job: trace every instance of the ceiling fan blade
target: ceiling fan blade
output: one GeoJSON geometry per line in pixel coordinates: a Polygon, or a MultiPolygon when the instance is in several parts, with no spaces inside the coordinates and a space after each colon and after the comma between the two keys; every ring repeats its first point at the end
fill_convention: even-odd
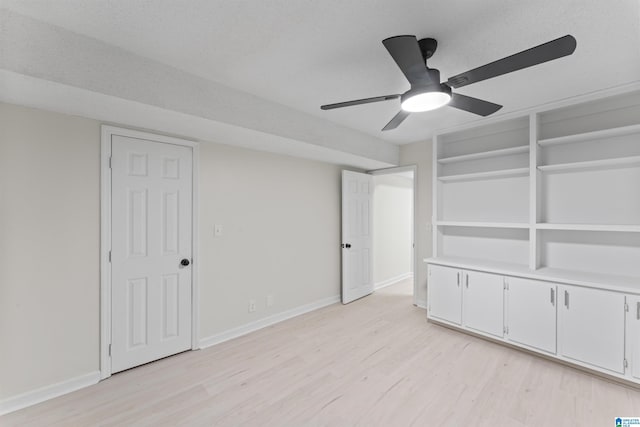
{"type": "Polygon", "coordinates": [[[390,121],[382,130],[382,131],[386,131],[391,130],[396,128],[408,117],[410,113],[406,111],[402,110],[400,110],[390,121]]]}
{"type": "Polygon", "coordinates": [[[426,62],[423,57],[416,37],[408,35],[387,38],[382,42],[411,85],[422,85],[439,84],[439,82],[433,82],[427,70],[426,62]]]}
{"type": "Polygon", "coordinates": [[[448,79],[447,84],[453,88],[457,88],[529,67],[566,56],[570,55],[575,51],[576,45],[576,41],[574,37],[570,35],[565,36],[501,59],[463,73],[459,74],[448,79]]]}
{"type": "Polygon", "coordinates": [[[391,100],[395,99],[400,98],[400,94],[390,95],[375,97],[356,100],[338,103],[323,105],[320,108],[323,110],[327,110],[351,106],[376,102],[391,100]]]}
{"type": "Polygon", "coordinates": [[[455,108],[459,109],[482,116],[487,116],[494,113],[503,107],[500,105],[496,104],[476,98],[471,97],[454,93],[451,100],[448,105],[455,108]]]}

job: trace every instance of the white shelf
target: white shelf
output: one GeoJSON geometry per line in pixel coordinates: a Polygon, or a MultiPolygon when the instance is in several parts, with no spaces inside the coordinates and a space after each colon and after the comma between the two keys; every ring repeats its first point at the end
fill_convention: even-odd
{"type": "Polygon", "coordinates": [[[443,257],[439,257],[425,258],[423,261],[427,263],[466,269],[473,270],[479,270],[506,275],[528,275],[533,273],[534,271],[529,269],[526,265],[521,264],[500,262],[471,258],[445,256],[443,257]]]}
{"type": "Polygon", "coordinates": [[[449,157],[438,159],[439,163],[443,164],[467,161],[472,160],[487,158],[504,156],[517,154],[529,152],[529,146],[520,146],[516,147],[480,152],[469,154],[449,157]]]}
{"type": "Polygon", "coordinates": [[[539,171],[557,171],[568,170],[589,169],[606,168],[614,166],[627,166],[640,165],[640,156],[629,156],[629,157],[605,159],[568,163],[538,166],[539,171]]]}
{"type": "Polygon", "coordinates": [[[455,221],[437,221],[435,225],[440,226],[465,227],[497,228],[524,229],[528,229],[529,225],[525,223],[496,222],[477,222],[455,221]]]}
{"type": "Polygon", "coordinates": [[[437,177],[442,182],[449,182],[473,180],[477,180],[493,178],[506,177],[527,176],[529,173],[529,168],[518,168],[514,169],[498,170],[493,171],[481,172],[464,174],[450,175],[437,177]]]}
{"type": "Polygon", "coordinates": [[[640,225],[616,225],[594,224],[567,224],[545,223],[538,223],[535,227],[541,230],[554,230],[577,231],[595,231],[618,232],[640,232],[640,225]]]}
{"type": "Polygon", "coordinates": [[[454,257],[435,257],[422,260],[426,263],[473,270],[478,270],[502,275],[520,277],[532,279],[599,289],[604,289],[619,292],[640,294],[640,277],[633,277],[594,273],[543,267],[537,270],[532,270],[523,265],[488,261],[477,259],[454,257]]]}
{"type": "Polygon", "coordinates": [[[606,129],[595,131],[552,138],[543,139],[538,141],[539,146],[546,146],[576,142],[587,141],[614,137],[640,133],[640,124],[634,125],[606,129]]]}

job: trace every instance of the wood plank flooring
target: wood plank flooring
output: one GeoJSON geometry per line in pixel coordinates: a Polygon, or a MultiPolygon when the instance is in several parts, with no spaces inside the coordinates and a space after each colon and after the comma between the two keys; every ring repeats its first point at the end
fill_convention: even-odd
{"type": "Polygon", "coordinates": [[[428,323],[424,310],[411,306],[411,283],[405,281],[345,306],[336,304],[204,350],[185,353],[118,374],[96,385],[0,418],[1,426],[165,426],[188,425],[201,426],[524,426],[613,426],[615,416],[640,416],[640,392],[534,356],[428,323]]]}

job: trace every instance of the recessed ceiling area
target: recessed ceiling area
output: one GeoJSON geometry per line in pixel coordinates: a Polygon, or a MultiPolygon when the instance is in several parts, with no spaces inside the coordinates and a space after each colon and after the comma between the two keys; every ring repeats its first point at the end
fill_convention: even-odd
{"type": "Polygon", "coordinates": [[[394,1],[279,0],[261,1],[192,0],[186,3],[164,0],[55,1],[39,0],[3,0],[3,8],[54,25],[199,77],[283,106],[385,142],[399,145],[428,139],[437,131],[480,121],[481,117],[451,108],[412,114],[402,125],[393,131],[381,132],[381,128],[400,110],[400,101],[396,100],[326,111],[319,108],[323,104],[405,92],[409,84],[381,43],[386,37],[407,34],[438,39],[438,48],[428,65],[440,70],[442,80],[462,72],[568,34],[577,38],[577,49],[573,55],[459,89],[458,93],[487,100],[505,106],[493,116],[503,115],[544,104],[637,81],[640,75],[640,3],[635,0],[622,0],[615,3],[573,0],[538,0],[534,2],[449,0],[427,1],[410,0],[394,1]]]}

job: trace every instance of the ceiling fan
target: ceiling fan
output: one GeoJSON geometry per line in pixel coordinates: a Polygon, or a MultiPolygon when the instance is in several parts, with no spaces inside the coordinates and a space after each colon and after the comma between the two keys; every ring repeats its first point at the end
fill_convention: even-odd
{"type": "Polygon", "coordinates": [[[427,67],[427,60],[436,52],[437,42],[434,38],[426,38],[419,40],[413,35],[403,35],[387,38],[382,42],[411,85],[410,89],[405,93],[381,96],[331,104],[321,106],[322,111],[362,104],[398,99],[401,101],[401,109],[381,131],[385,131],[397,128],[412,112],[422,112],[436,109],[446,105],[482,116],[487,116],[499,110],[502,106],[494,103],[452,92],[452,88],[458,88],[566,56],[572,54],[576,47],[576,39],[570,35],[565,36],[451,77],[445,83],[441,83],[439,70],[427,67]]]}

